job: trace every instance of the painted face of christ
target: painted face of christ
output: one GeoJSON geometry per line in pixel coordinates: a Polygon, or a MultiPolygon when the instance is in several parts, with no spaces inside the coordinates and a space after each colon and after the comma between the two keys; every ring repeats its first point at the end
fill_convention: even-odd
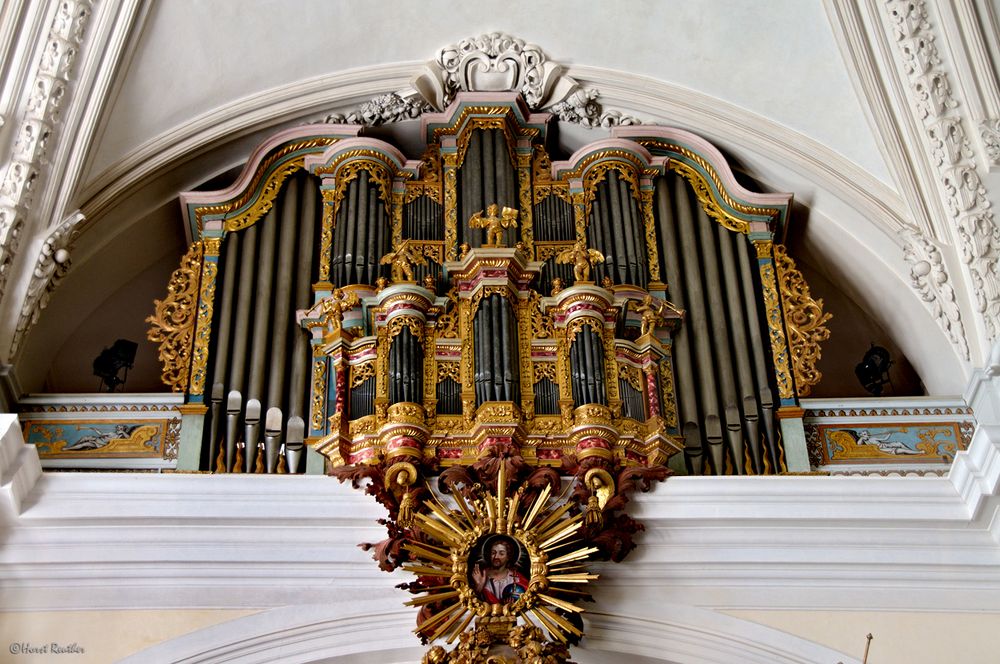
{"type": "Polygon", "coordinates": [[[485,542],[482,552],[482,558],[477,561],[470,574],[470,580],[473,588],[481,599],[492,604],[504,604],[516,601],[527,588],[528,580],[516,567],[520,551],[518,544],[510,537],[503,535],[496,535],[485,542]]]}

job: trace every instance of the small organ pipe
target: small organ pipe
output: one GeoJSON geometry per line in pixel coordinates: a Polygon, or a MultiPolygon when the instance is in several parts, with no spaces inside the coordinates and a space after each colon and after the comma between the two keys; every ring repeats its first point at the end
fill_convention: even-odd
{"type": "Polygon", "coordinates": [[[289,417],[286,427],[286,440],[285,447],[286,465],[289,473],[297,473],[303,452],[305,435],[305,424],[303,419],[297,416],[289,417]]]}
{"type": "Polygon", "coordinates": [[[247,474],[253,473],[255,469],[259,442],[259,425],[261,413],[261,404],[259,400],[255,399],[249,399],[246,404],[245,427],[245,460],[244,469],[247,474]]]}
{"type": "Polygon", "coordinates": [[[229,392],[227,399],[227,424],[225,458],[225,472],[231,472],[233,468],[237,443],[237,431],[239,420],[239,416],[242,404],[242,397],[239,391],[234,390],[229,392]]]}
{"type": "Polygon", "coordinates": [[[218,449],[219,435],[219,423],[221,412],[221,403],[224,397],[224,385],[220,382],[215,382],[212,387],[211,402],[209,436],[208,470],[214,470],[218,449]]]}
{"type": "Polygon", "coordinates": [[[278,454],[280,446],[280,441],[282,422],[282,414],[280,409],[276,407],[272,407],[267,410],[265,421],[265,473],[272,474],[277,471],[278,454]]]}

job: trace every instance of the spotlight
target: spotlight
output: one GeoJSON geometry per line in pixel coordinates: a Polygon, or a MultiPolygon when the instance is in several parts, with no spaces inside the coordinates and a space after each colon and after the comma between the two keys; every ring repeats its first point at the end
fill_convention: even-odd
{"type": "Polygon", "coordinates": [[[888,371],[893,363],[888,350],[882,347],[873,344],[865,354],[861,362],[856,365],[855,373],[864,388],[875,397],[881,396],[885,384],[890,382],[888,371]]]}
{"type": "Polygon", "coordinates": [[[123,391],[127,376],[127,371],[133,366],[138,344],[128,340],[118,339],[111,348],[104,348],[93,362],[93,374],[102,379],[98,391],[123,391]],[[124,375],[118,375],[124,371],[124,375]]]}

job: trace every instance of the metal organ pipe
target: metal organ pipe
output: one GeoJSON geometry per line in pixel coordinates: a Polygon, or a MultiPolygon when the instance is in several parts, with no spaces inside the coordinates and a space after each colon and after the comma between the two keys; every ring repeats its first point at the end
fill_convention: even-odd
{"type": "Polygon", "coordinates": [[[737,252],[740,269],[742,274],[743,298],[753,353],[753,365],[755,369],[759,402],[763,415],[763,421],[768,443],[768,453],[773,469],[777,470],[778,464],[775,452],[777,443],[777,438],[774,424],[773,411],[774,404],[767,361],[764,355],[765,347],[761,332],[761,320],[758,313],[756,297],[754,291],[755,275],[748,252],[745,250],[737,252]]]}
{"type": "Polygon", "coordinates": [[[259,223],[260,243],[259,259],[256,266],[257,282],[254,315],[249,387],[247,392],[248,398],[258,400],[264,397],[264,383],[268,348],[270,340],[270,327],[272,312],[272,304],[271,300],[274,274],[274,255],[277,220],[277,212],[272,208],[259,223]]]}
{"type": "Polygon", "coordinates": [[[294,285],[294,275],[296,216],[300,195],[299,180],[293,178],[288,183],[282,205],[280,221],[280,232],[276,276],[277,282],[276,287],[268,378],[267,403],[270,407],[285,408],[283,389],[286,381],[286,361],[288,353],[288,335],[290,327],[295,325],[291,307],[294,285]]]}
{"type": "Polygon", "coordinates": [[[753,386],[754,381],[747,344],[747,328],[741,296],[742,292],[736,285],[741,281],[733,252],[745,247],[746,240],[743,235],[730,232],[718,225],[716,231],[720,249],[723,277],[726,284],[726,306],[730,316],[730,328],[734,333],[733,346],[739,387],[738,396],[742,403],[744,425],[754,470],[763,473],[760,445],[759,428],[759,416],[753,386]]]}
{"type": "Polygon", "coordinates": [[[258,227],[254,225],[243,231],[245,235],[241,244],[237,305],[233,331],[234,338],[233,343],[232,359],[229,369],[228,383],[231,389],[245,390],[245,373],[249,336],[252,330],[250,323],[250,310],[253,298],[254,282],[254,269],[256,258],[258,227]]]}
{"type": "MultiPolygon", "coordinates": [[[[719,379],[722,410],[725,419],[726,435],[733,458],[733,468],[737,474],[744,474],[744,452],[743,437],[739,406],[736,393],[733,360],[730,349],[730,333],[723,298],[723,291],[731,287],[722,277],[717,258],[719,249],[717,242],[718,238],[715,229],[719,227],[717,223],[700,214],[699,235],[704,272],[715,282],[707,291],[708,308],[706,312],[710,327],[717,374],[719,379]]],[[[721,468],[716,472],[723,473],[721,468]]]]}
{"type": "Polygon", "coordinates": [[[719,474],[724,474],[721,419],[718,408],[715,365],[711,345],[712,341],[706,313],[707,304],[702,286],[707,280],[709,288],[718,285],[713,275],[705,274],[698,259],[697,224],[706,223],[715,223],[697,212],[693,215],[690,206],[678,206],[678,227],[681,250],[684,255],[684,281],[687,292],[693,345],[697,363],[699,398],[705,437],[714,471],[719,474]]]}

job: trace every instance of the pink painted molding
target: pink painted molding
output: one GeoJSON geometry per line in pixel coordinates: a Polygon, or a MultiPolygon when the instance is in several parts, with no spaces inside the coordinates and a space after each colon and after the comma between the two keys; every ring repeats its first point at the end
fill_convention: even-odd
{"type": "Polygon", "coordinates": [[[307,155],[303,166],[311,173],[315,173],[316,169],[333,163],[340,155],[353,150],[366,150],[383,156],[382,162],[394,173],[404,171],[411,172],[414,177],[418,177],[418,169],[422,162],[415,160],[408,160],[406,156],[392,144],[375,138],[365,137],[355,137],[341,140],[325,149],[322,154],[307,155]]]}
{"type": "Polygon", "coordinates": [[[226,189],[204,192],[184,192],[179,195],[186,226],[192,228],[189,211],[192,206],[211,205],[219,204],[236,198],[244,194],[258,168],[269,153],[280,145],[296,140],[317,137],[326,137],[348,139],[355,138],[362,128],[360,125],[310,124],[290,128],[277,133],[263,142],[254,150],[236,181],[226,189]]]}
{"type": "MultiPolygon", "coordinates": [[[[588,155],[607,150],[623,150],[634,154],[640,158],[647,167],[656,168],[661,173],[665,172],[668,157],[655,157],[645,148],[634,141],[616,138],[610,138],[597,141],[586,145],[575,152],[568,160],[553,162],[552,167],[552,178],[557,179],[565,172],[575,170],[588,155]]],[[[581,173],[581,177],[585,174],[581,173]]]]}
{"type": "Polygon", "coordinates": [[[791,206],[793,195],[789,193],[758,193],[747,190],[738,183],[727,160],[713,144],[696,134],[680,129],[668,127],[645,125],[612,127],[611,137],[634,140],[640,137],[659,138],[669,142],[683,144],[704,158],[715,171],[728,194],[749,204],[762,207],[779,206],[791,206]]]}

